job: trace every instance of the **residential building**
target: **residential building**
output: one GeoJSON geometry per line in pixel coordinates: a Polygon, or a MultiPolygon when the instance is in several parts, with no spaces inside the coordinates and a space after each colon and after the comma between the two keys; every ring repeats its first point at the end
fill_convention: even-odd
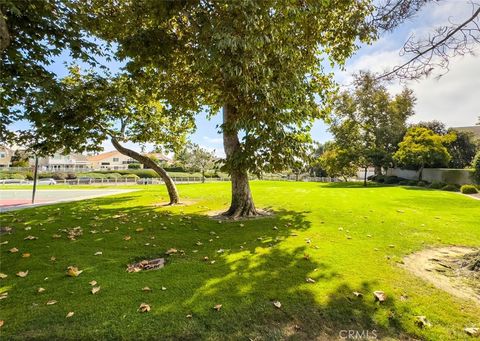
{"type": "Polygon", "coordinates": [[[138,163],[137,161],[117,151],[112,151],[90,156],[88,158],[89,163],[94,170],[123,170],[128,169],[128,165],[134,163],[138,163]]]}
{"type": "Polygon", "coordinates": [[[5,146],[0,145],[0,168],[6,168],[10,167],[11,161],[12,155],[13,157],[14,152],[13,150],[5,146]]]}
{"type": "MultiPolygon", "coordinates": [[[[59,152],[51,156],[39,158],[38,165],[39,163],[39,170],[46,171],[62,171],[62,172],[87,170],[91,168],[91,164],[89,161],[87,156],[80,154],[63,154],[59,152]]],[[[34,165],[35,160],[32,157],[30,160],[31,165],[34,165]]]]}

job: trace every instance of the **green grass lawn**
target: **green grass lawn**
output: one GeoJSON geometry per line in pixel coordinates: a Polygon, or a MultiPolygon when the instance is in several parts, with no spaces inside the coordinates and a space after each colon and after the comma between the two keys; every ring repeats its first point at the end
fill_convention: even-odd
{"type": "Polygon", "coordinates": [[[178,185],[182,198],[194,202],[191,206],[156,207],[152,204],[168,200],[163,186],[142,186],[141,191],[84,201],[29,209],[1,214],[1,226],[13,227],[13,234],[2,234],[1,259],[1,272],[9,276],[0,280],[1,292],[8,291],[8,298],[0,300],[0,319],[5,321],[0,331],[2,339],[192,339],[247,339],[260,340],[283,339],[337,339],[341,330],[375,330],[378,337],[390,339],[463,340],[469,338],[462,329],[473,326],[480,327],[480,305],[450,296],[408,273],[398,265],[404,255],[430,246],[449,245],[480,246],[480,202],[456,193],[392,186],[363,188],[358,185],[253,181],[252,188],[257,207],[274,209],[276,216],[241,222],[217,222],[205,216],[206,211],[224,209],[229,201],[230,183],[178,185]],[[163,256],[168,248],[176,248],[180,252],[167,257],[167,265],[161,270],[127,274],[125,265],[136,260],[163,256]],[[81,226],[84,234],[70,241],[61,230],[81,226]],[[384,290],[388,300],[382,304],[374,303],[373,290],[384,290]],[[425,315],[432,327],[421,328],[415,325],[416,315],[425,315]],[[67,266],[76,266],[84,272],[74,278],[66,276],[67,266]],[[152,310],[146,314],[136,311],[141,303],[148,303],[152,310]],[[92,280],[97,281],[102,290],[94,295],[90,293],[92,280]],[[14,274],[27,270],[29,275],[22,279],[14,274]],[[363,299],[353,295],[353,290],[363,293],[363,299]],[[272,305],[277,299],[282,305],[280,310],[272,305]],[[29,235],[36,236],[39,240],[23,240],[29,235]],[[55,305],[45,305],[48,300],[57,300],[55,305]],[[219,311],[212,309],[216,304],[223,304],[219,311]],[[16,254],[8,251],[13,247],[20,249],[16,254]],[[315,279],[315,283],[306,283],[308,277],[315,279]],[[75,312],[71,318],[65,318],[69,311],[75,312]],[[31,257],[23,258],[22,253],[30,253],[31,257]],[[141,291],[146,285],[152,292],[141,291]],[[95,257],[97,250],[104,254],[95,257]],[[41,287],[46,291],[36,292],[41,287]]]}

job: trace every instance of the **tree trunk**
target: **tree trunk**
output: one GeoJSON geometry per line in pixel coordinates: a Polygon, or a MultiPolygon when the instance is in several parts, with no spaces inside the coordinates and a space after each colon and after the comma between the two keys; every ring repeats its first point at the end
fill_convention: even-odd
{"type": "Polygon", "coordinates": [[[368,167],[364,167],[364,185],[366,188],[367,184],[367,175],[368,167]]]}
{"type": "MultiPolygon", "coordinates": [[[[254,204],[249,184],[248,175],[246,170],[242,169],[237,166],[237,168],[230,170],[232,189],[232,195],[230,208],[222,215],[232,218],[254,216],[259,215],[254,205],[254,204]]],[[[232,128],[232,124],[235,121],[236,111],[234,107],[226,104],[223,109],[223,121],[224,125],[223,130],[223,139],[225,152],[227,160],[234,158],[236,154],[240,152],[240,143],[238,137],[238,131],[236,128],[232,128]]]]}
{"type": "Polygon", "coordinates": [[[205,170],[202,170],[202,183],[205,183],[205,170]]]}
{"type": "Polygon", "coordinates": [[[10,44],[11,40],[10,41],[10,36],[7,25],[3,14],[0,10],[0,52],[1,52],[7,48],[10,44]]]}
{"type": "Polygon", "coordinates": [[[422,178],[424,166],[422,165],[419,170],[418,181],[422,181],[422,178]]]}
{"type": "Polygon", "coordinates": [[[151,159],[139,153],[127,148],[123,147],[116,139],[112,137],[111,141],[113,145],[119,152],[132,158],[144,165],[152,169],[161,177],[165,184],[167,188],[170,200],[169,205],[179,204],[179,195],[175,184],[171,178],[166,171],[151,159]]]}
{"type": "Polygon", "coordinates": [[[382,167],[378,165],[375,165],[374,170],[374,175],[382,175],[382,167]]]}

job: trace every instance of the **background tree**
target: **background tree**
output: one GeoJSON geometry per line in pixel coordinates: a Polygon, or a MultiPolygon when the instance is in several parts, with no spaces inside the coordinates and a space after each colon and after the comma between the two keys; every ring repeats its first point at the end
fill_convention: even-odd
{"type": "MultiPolygon", "coordinates": [[[[451,157],[451,158],[447,166],[451,168],[464,168],[470,165],[474,157],[478,147],[475,141],[472,133],[458,131],[453,128],[447,128],[444,123],[436,120],[431,121],[421,122],[412,125],[412,127],[423,127],[432,130],[435,134],[444,135],[451,133],[455,135],[456,139],[447,144],[446,147],[451,157]]],[[[431,164],[430,167],[434,167],[436,168],[446,166],[441,163],[437,164],[431,164]]]]}
{"type": "Polygon", "coordinates": [[[406,120],[414,114],[413,110],[415,98],[411,90],[406,89],[392,98],[381,81],[377,80],[373,74],[362,72],[355,77],[354,90],[344,92],[339,95],[334,106],[332,122],[330,130],[334,135],[338,145],[342,148],[349,149],[356,148],[355,152],[349,153],[357,156],[356,160],[365,168],[371,165],[375,167],[375,174],[382,174],[382,167],[386,168],[392,165],[392,157],[406,130],[406,120]]]}
{"type": "Polygon", "coordinates": [[[100,51],[91,39],[86,39],[80,23],[79,1],[55,0],[29,1],[25,0],[7,1],[0,1],[0,87],[1,91],[0,112],[0,140],[15,143],[16,138],[22,134],[14,134],[8,127],[13,121],[28,120],[22,107],[32,91],[40,93],[45,97],[58,95],[58,81],[53,72],[47,70],[47,66],[53,62],[55,57],[63,53],[69,54],[73,59],[77,59],[91,63],[95,63],[95,57],[100,56],[100,51]]]}
{"type": "Polygon", "coordinates": [[[418,127],[413,127],[408,130],[403,140],[399,145],[398,151],[394,154],[394,158],[398,164],[404,167],[418,169],[419,180],[422,180],[422,173],[424,168],[433,165],[440,164],[446,166],[451,158],[445,145],[452,142],[455,138],[455,134],[440,135],[436,134],[432,131],[426,128],[418,127]]]}
{"type": "Polygon", "coordinates": [[[14,167],[20,167],[25,168],[30,166],[29,162],[29,158],[28,154],[19,150],[16,150],[13,154],[11,158],[11,166],[14,167]]]}
{"type": "Polygon", "coordinates": [[[340,177],[347,181],[349,177],[357,176],[358,165],[354,162],[357,158],[355,156],[349,153],[351,151],[340,148],[334,144],[330,144],[329,146],[321,156],[319,160],[322,167],[326,173],[330,177],[340,177]]]}
{"type": "Polygon", "coordinates": [[[202,183],[206,182],[205,181],[205,175],[207,171],[214,169],[215,165],[216,157],[214,151],[212,152],[200,147],[198,144],[188,143],[182,150],[175,158],[186,170],[192,173],[195,172],[200,172],[202,175],[202,183]]]}
{"type": "Polygon", "coordinates": [[[139,86],[137,81],[124,74],[113,77],[103,77],[92,71],[81,75],[79,68],[72,68],[69,76],[61,80],[62,93],[55,102],[42,102],[43,96],[33,96],[27,103],[26,110],[35,123],[36,131],[47,140],[45,143],[59,144],[63,141],[68,141],[64,149],[67,153],[73,151],[94,150],[98,148],[102,142],[108,139],[119,152],[132,158],[147,167],[156,171],[165,183],[170,199],[170,204],[175,204],[179,202],[179,195],[174,183],[166,171],[150,158],[124,146],[122,142],[128,141],[141,144],[153,143],[171,150],[178,148],[184,143],[186,134],[194,129],[193,115],[177,115],[175,111],[167,109],[156,93],[143,86],[139,86]]]}
{"type": "Polygon", "coordinates": [[[211,116],[223,108],[223,121],[222,128],[226,158],[224,168],[232,177],[232,200],[226,215],[232,218],[257,214],[249,186],[248,175],[279,171],[290,167],[296,156],[305,152],[304,143],[310,140],[308,133],[313,120],[323,116],[316,103],[319,98],[323,104],[329,103],[334,79],[322,69],[322,61],[341,65],[355,51],[357,41],[370,41],[374,35],[365,18],[371,12],[370,1],[364,0],[290,2],[269,0],[261,1],[242,0],[225,2],[213,1],[179,2],[96,1],[87,2],[92,30],[105,39],[117,43],[119,47],[118,55],[130,59],[129,70],[139,73],[157,71],[156,78],[161,87],[165,89],[165,98],[172,107],[182,104],[198,109],[202,106],[208,106],[211,116]]]}
{"type": "Polygon", "coordinates": [[[480,185],[480,151],[478,151],[472,163],[472,167],[474,170],[474,179],[476,183],[480,185]]]}

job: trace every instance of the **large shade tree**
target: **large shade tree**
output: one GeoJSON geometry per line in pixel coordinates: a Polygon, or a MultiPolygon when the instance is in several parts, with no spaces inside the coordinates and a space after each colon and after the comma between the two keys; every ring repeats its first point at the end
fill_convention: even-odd
{"type": "Polygon", "coordinates": [[[45,139],[37,141],[39,145],[61,144],[65,141],[64,152],[91,150],[97,150],[104,140],[109,140],[118,151],[134,159],[157,172],[167,187],[171,205],[179,202],[179,196],[176,186],[166,171],[152,159],[132,149],[127,148],[122,142],[132,142],[141,144],[152,143],[167,150],[176,150],[184,144],[186,135],[194,129],[193,115],[179,115],[159,99],[156,92],[144,86],[139,86],[137,81],[125,74],[109,77],[102,76],[94,72],[80,73],[79,68],[72,68],[70,75],[60,80],[62,94],[55,97],[57,101],[45,100],[41,95],[32,97],[27,101],[26,110],[35,127],[36,135],[45,139]]]}
{"type": "Polygon", "coordinates": [[[317,102],[328,103],[333,85],[332,77],[324,69],[323,64],[342,64],[355,50],[357,41],[369,41],[374,35],[366,19],[372,9],[369,1],[350,0],[336,1],[287,1],[265,0],[156,2],[152,1],[90,1],[84,3],[87,9],[91,29],[104,39],[118,43],[119,49],[118,56],[129,58],[129,69],[135,73],[155,72],[157,81],[170,105],[189,105],[193,108],[207,107],[211,115],[223,111],[222,130],[226,157],[224,168],[232,177],[232,200],[226,215],[230,217],[257,215],[248,180],[248,173],[260,174],[265,171],[278,171],[290,166],[295,156],[306,151],[304,143],[309,141],[308,131],[313,120],[323,116],[317,102]]]}
{"type": "Polygon", "coordinates": [[[73,58],[94,64],[95,58],[101,54],[97,46],[91,39],[87,39],[79,18],[81,13],[78,1],[54,0],[31,1],[27,0],[8,0],[0,2],[0,141],[7,143],[14,143],[19,134],[15,134],[10,125],[19,120],[29,120],[22,109],[26,100],[32,92],[41,92],[42,96],[47,97],[58,95],[58,80],[53,72],[48,69],[48,65],[54,62],[55,58],[63,53],[73,58]]]}

